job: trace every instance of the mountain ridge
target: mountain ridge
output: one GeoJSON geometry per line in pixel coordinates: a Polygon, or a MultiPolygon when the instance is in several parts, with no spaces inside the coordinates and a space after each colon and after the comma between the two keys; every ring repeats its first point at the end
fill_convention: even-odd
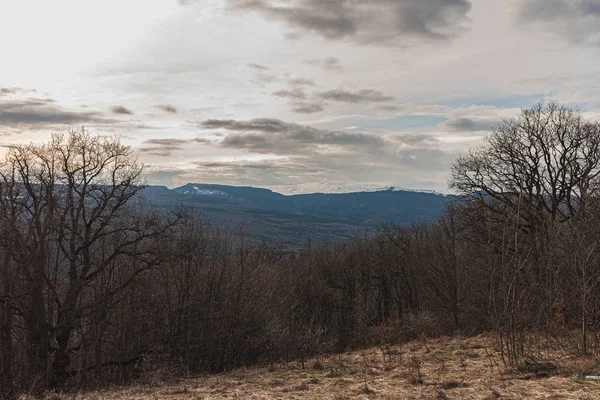
{"type": "Polygon", "coordinates": [[[296,247],[300,246],[308,240],[315,242],[337,242],[350,239],[363,229],[376,229],[382,226],[397,225],[406,226],[437,218],[446,206],[454,197],[450,195],[390,188],[378,191],[364,191],[344,193],[314,193],[285,195],[266,188],[212,184],[189,183],[172,189],[161,186],[149,186],[145,192],[151,204],[163,208],[170,209],[180,205],[190,207],[200,212],[209,224],[235,228],[244,227],[255,239],[296,247]]]}

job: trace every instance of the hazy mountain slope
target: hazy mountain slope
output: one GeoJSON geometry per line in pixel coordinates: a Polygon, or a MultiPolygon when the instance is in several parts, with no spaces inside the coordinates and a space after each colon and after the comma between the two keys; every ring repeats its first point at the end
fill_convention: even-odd
{"type": "Polygon", "coordinates": [[[429,219],[436,218],[450,198],[439,194],[405,191],[388,191],[347,193],[341,194],[312,194],[292,196],[298,209],[302,210],[303,215],[309,215],[353,222],[362,225],[376,225],[387,224],[404,225],[429,219]]]}
{"type": "Polygon", "coordinates": [[[209,224],[237,229],[243,228],[254,240],[267,241],[293,247],[303,246],[309,239],[315,243],[336,242],[349,239],[367,226],[371,228],[389,224],[406,225],[437,217],[451,197],[433,193],[389,190],[385,191],[332,194],[307,194],[286,196],[266,189],[220,185],[188,184],[174,189],[157,186],[148,187],[145,191],[148,202],[156,207],[170,209],[182,206],[195,208],[203,215],[209,224]]]}

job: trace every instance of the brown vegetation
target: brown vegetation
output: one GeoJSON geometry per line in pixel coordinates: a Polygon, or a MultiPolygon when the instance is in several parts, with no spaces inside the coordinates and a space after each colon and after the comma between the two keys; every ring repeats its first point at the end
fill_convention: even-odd
{"type": "Polygon", "coordinates": [[[153,379],[125,388],[115,388],[73,395],[47,395],[47,398],[62,399],[101,400],[203,399],[329,399],[333,400],[352,399],[486,399],[596,399],[600,390],[600,382],[580,380],[582,373],[600,372],[600,365],[589,359],[578,357],[556,360],[556,368],[543,367],[534,371],[520,371],[504,367],[498,349],[493,348],[495,341],[489,334],[466,339],[445,337],[424,342],[420,340],[391,348],[393,355],[383,354],[376,348],[323,357],[309,361],[305,371],[298,362],[277,365],[273,368],[265,367],[241,369],[227,373],[194,378],[167,380],[153,379]],[[418,380],[416,369],[417,363],[419,367],[418,380]]]}

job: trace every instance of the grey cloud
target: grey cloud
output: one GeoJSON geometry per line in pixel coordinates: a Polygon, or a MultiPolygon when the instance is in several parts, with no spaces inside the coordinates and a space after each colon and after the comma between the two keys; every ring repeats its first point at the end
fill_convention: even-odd
{"type": "Polygon", "coordinates": [[[435,104],[425,105],[403,104],[377,104],[372,107],[377,110],[395,112],[400,115],[408,115],[441,116],[445,115],[453,109],[447,106],[439,105],[435,104]]]}
{"type": "Polygon", "coordinates": [[[27,101],[38,103],[56,103],[56,100],[51,98],[28,98],[27,101]]]}
{"type": "Polygon", "coordinates": [[[145,145],[149,145],[152,147],[144,147],[140,148],[140,151],[148,153],[152,155],[163,156],[168,156],[172,155],[175,151],[183,149],[191,143],[199,143],[203,144],[210,143],[213,141],[203,138],[196,137],[198,138],[188,139],[190,140],[182,139],[165,138],[151,139],[146,140],[142,143],[145,145]]]}
{"type": "Polygon", "coordinates": [[[391,101],[395,99],[393,96],[386,95],[378,91],[369,89],[361,90],[355,92],[337,89],[319,93],[319,97],[324,100],[328,100],[347,103],[377,102],[384,102],[391,101]]]}
{"type": "Polygon", "coordinates": [[[274,72],[268,67],[257,63],[248,63],[247,66],[254,71],[253,77],[250,81],[264,87],[265,86],[270,84],[278,80],[278,75],[274,72]]]}
{"type": "Polygon", "coordinates": [[[376,151],[385,147],[385,141],[376,135],[354,132],[346,132],[326,130],[291,123],[287,123],[280,120],[264,118],[246,121],[226,120],[207,120],[202,123],[203,127],[209,129],[224,129],[230,132],[219,144],[223,147],[246,149],[262,153],[281,154],[295,154],[305,152],[317,152],[317,146],[350,147],[358,146],[366,151],[376,151]]]}
{"type": "Polygon", "coordinates": [[[159,127],[150,125],[143,123],[141,123],[133,126],[138,129],[153,130],[157,130],[164,129],[163,127],[159,127]]]}
{"type": "Polygon", "coordinates": [[[579,18],[600,16],[600,1],[596,0],[518,0],[517,5],[518,15],[523,22],[535,20],[552,21],[559,21],[565,18],[570,18],[577,17],[579,18]]]}
{"type": "Polygon", "coordinates": [[[293,27],[314,31],[327,38],[332,39],[338,39],[356,33],[357,29],[356,22],[348,15],[344,2],[337,1],[335,2],[315,0],[310,0],[290,1],[288,7],[279,6],[268,0],[230,0],[229,5],[234,9],[245,11],[247,10],[259,12],[266,16],[279,20],[283,20],[293,27]]]}
{"type": "Polygon", "coordinates": [[[313,80],[304,78],[296,78],[294,79],[290,79],[289,83],[292,85],[299,86],[315,86],[315,82],[313,80]]]}
{"type": "Polygon", "coordinates": [[[572,43],[583,43],[600,45],[599,33],[600,35],[600,0],[514,0],[512,6],[517,23],[527,28],[534,27],[536,31],[543,30],[572,43]]]}
{"type": "Polygon", "coordinates": [[[335,57],[328,57],[324,59],[313,59],[304,61],[305,63],[310,65],[319,66],[326,70],[339,71],[344,69],[339,59],[335,57]]]}
{"type": "Polygon", "coordinates": [[[250,63],[246,64],[251,68],[256,70],[263,71],[269,70],[269,68],[260,64],[254,63],[250,63]]]}
{"type": "Polygon", "coordinates": [[[499,120],[481,119],[466,118],[452,118],[454,119],[449,119],[443,122],[439,125],[442,129],[449,131],[457,132],[464,131],[483,131],[490,130],[494,127],[498,125],[503,121],[499,120]]]}
{"type": "Polygon", "coordinates": [[[42,100],[24,100],[22,101],[0,102],[0,126],[14,127],[16,128],[29,127],[43,125],[66,125],[92,123],[110,122],[99,113],[95,112],[77,112],[66,110],[52,104],[48,101],[42,100]]]}
{"type": "Polygon", "coordinates": [[[143,142],[144,144],[148,144],[164,146],[182,146],[188,143],[188,141],[187,140],[177,139],[150,139],[143,142]]]}
{"type": "MultiPolygon", "coordinates": [[[[277,188],[308,187],[333,187],[337,185],[359,187],[363,184],[379,184],[383,186],[399,182],[406,186],[442,190],[445,186],[447,170],[456,155],[453,151],[443,149],[443,143],[438,143],[435,135],[423,133],[401,133],[384,136],[359,132],[322,129],[268,118],[250,120],[216,119],[201,121],[196,124],[197,129],[206,129],[223,131],[227,136],[215,145],[225,149],[239,149],[266,155],[259,160],[219,161],[195,161],[196,168],[182,170],[177,174],[166,173],[165,181],[184,182],[218,182],[226,184],[248,185],[277,188]]],[[[159,173],[158,178],[165,174],[159,173]]]]}
{"type": "Polygon", "coordinates": [[[323,105],[319,103],[295,103],[293,106],[293,111],[297,113],[300,113],[307,114],[320,112],[324,110],[323,105]]]}
{"type": "Polygon", "coordinates": [[[401,143],[407,146],[413,147],[424,148],[438,148],[441,144],[438,138],[432,134],[422,133],[408,133],[406,134],[398,134],[391,136],[392,139],[401,143]]]}
{"type": "Polygon", "coordinates": [[[342,0],[290,0],[284,3],[274,0],[228,0],[229,8],[242,12],[249,11],[258,13],[269,19],[283,22],[291,28],[296,36],[303,31],[313,32],[329,40],[350,39],[360,43],[385,43],[400,42],[405,45],[404,39],[411,38],[430,40],[444,40],[456,37],[464,30],[464,24],[468,19],[467,15],[471,9],[471,2],[467,0],[374,0],[368,1],[342,0]]]}
{"type": "Polygon", "coordinates": [[[204,144],[212,143],[214,141],[205,138],[201,138],[197,137],[197,138],[190,139],[189,142],[199,143],[204,144]]]}
{"type": "Polygon", "coordinates": [[[292,110],[297,113],[301,113],[305,114],[321,112],[324,108],[321,101],[306,101],[308,96],[304,90],[299,88],[288,90],[281,90],[273,93],[274,96],[286,98],[290,99],[291,101],[292,110]]]}
{"type": "Polygon", "coordinates": [[[378,110],[385,111],[400,111],[401,107],[397,106],[398,105],[386,104],[379,104],[381,105],[376,105],[374,108],[378,110]]]}
{"type": "Polygon", "coordinates": [[[21,90],[20,88],[12,87],[0,87],[0,96],[11,94],[15,94],[21,90]]]}
{"type": "Polygon", "coordinates": [[[173,106],[168,104],[164,104],[162,105],[158,105],[154,106],[168,113],[174,114],[178,112],[177,108],[176,108],[173,106]]]}
{"type": "Polygon", "coordinates": [[[238,168],[260,169],[265,170],[271,169],[275,163],[267,162],[257,162],[253,163],[249,162],[234,163],[230,162],[197,162],[196,165],[206,168],[229,168],[233,165],[238,168]]]}
{"type": "Polygon", "coordinates": [[[301,89],[295,89],[291,90],[282,90],[274,92],[273,95],[279,97],[290,98],[296,100],[302,100],[306,99],[307,96],[305,92],[301,89]]]}
{"type": "Polygon", "coordinates": [[[123,106],[119,105],[120,106],[115,106],[111,107],[111,112],[115,114],[132,115],[133,113],[131,110],[123,106]]]}
{"type": "Polygon", "coordinates": [[[248,121],[238,121],[231,119],[226,120],[214,119],[209,119],[199,124],[205,128],[212,129],[223,128],[232,131],[250,131],[273,132],[282,132],[286,130],[288,126],[283,121],[265,118],[255,119],[248,121]]]}
{"type": "Polygon", "coordinates": [[[309,97],[305,91],[301,88],[293,88],[276,91],[272,93],[275,96],[289,99],[293,112],[306,114],[315,113],[323,111],[327,101],[355,104],[362,103],[377,103],[390,101],[396,99],[392,96],[386,95],[376,90],[368,89],[353,91],[338,89],[318,93],[314,93],[309,97]]]}
{"type": "Polygon", "coordinates": [[[273,72],[268,68],[257,64],[247,64],[255,71],[253,79],[251,81],[260,85],[263,86],[270,84],[278,80],[277,74],[273,72]]]}
{"type": "Polygon", "coordinates": [[[159,156],[164,157],[168,157],[172,155],[174,151],[180,149],[178,148],[141,148],[140,151],[145,152],[146,152],[151,155],[159,156]]]}
{"type": "Polygon", "coordinates": [[[330,70],[342,70],[343,68],[341,64],[339,59],[335,57],[329,57],[324,60],[322,64],[321,64],[323,68],[330,70]]]}

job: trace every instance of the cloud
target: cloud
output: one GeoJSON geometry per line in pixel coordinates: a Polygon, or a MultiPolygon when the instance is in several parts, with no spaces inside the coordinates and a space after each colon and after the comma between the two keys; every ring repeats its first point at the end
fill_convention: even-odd
{"type": "Polygon", "coordinates": [[[168,113],[174,114],[178,112],[177,108],[176,108],[173,106],[168,104],[164,104],[162,105],[156,105],[155,107],[160,109],[168,113]]]}
{"type": "Polygon", "coordinates": [[[288,98],[296,100],[302,100],[306,99],[307,95],[302,89],[294,89],[292,90],[283,90],[277,91],[273,93],[274,96],[288,98]]]}
{"type": "Polygon", "coordinates": [[[144,176],[149,184],[154,185],[164,185],[172,187],[181,183],[175,179],[186,171],[183,170],[160,167],[145,166],[144,171],[144,176]]]}
{"type": "Polygon", "coordinates": [[[447,131],[458,132],[465,131],[472,132],[483,131],[487,131],[502,123],[501,119],[486,119],[464,118],[451,118],[438,125],[443,129],[447,131]]]}
{"type": "Polygon", "coordinates": [[[322,104],[318,103],[295,103],[292,108],[294,112],[299,113],[307,114],[320,112],[324,110],[324,108],[322,104]]]}
{"type": "Polygon", "coordinates": [[[338,102],[349,103],[379,102],[384,102],[391,101],[395,99],[393,96],[386,95],[376,90],[368,89],[360,90],[355,92],[338,89],[319,93],[319,97],[324,100],[329,100],[338,102]]]}
{"type": "Polygon", "coordinates": [[[28,98],[27,100],[32,102],[47,103],[56,103],[56,100],[51,98],[28,98]]]}
{"type": "MultiPolygon", "coordinates": [[[[224,184],[261,186],[291,191],[306,186],[328,188],[352,186],[359,189],[363,185],[370,186],[400,184],[405,187],[444,189],[446,184],[447,171],[458,150],[451,149],[433,133],[403,132],[384,134],[368,133],[351,130],[339,130],[322,128],[293,123],[271,118],[245,119],[209,119],[197,122],[193,125],[213,137],[218,133],[224,134],[223,138],[213,142],[215,157],[207,156],[192,162],[195,167],[172,173],[159,173],[155,178],[169,183],[204,182],[218,182],[224,184]],[[227,154],[226,161],[218,154],[227,154]]],[[[161,145],[188,146],[178,142],[160,141],[161,145]]],[[[155,154],[166,154],[170,149],[154,149],[155,154]]]]}
{"type": "MultiPolygon", "coordinates": [[[[395,100],[394,96],[386,95],[379,91],[370,89],[365,89],[356,91],[352,91],[340,89],[331,90],[323,92],[313,92],[310,96],[305,92],[303,88],[292,88],[288,89],[284,89],[271,93],[275,96],[288,99],[293,111],[297,113],[306,114],[315,113],[323,111],[328,101],[350,104],[367,103],[377,103],[395,100]]],[[[394,111],[397,110],[397,106],[392,106],[394,111]]]]}
{"type": "Polygon", "coordinates": [[[394,112],[398,115],[427,116],[442,116],[449,112],[452,112],[452,108],[448,106],[435,104],[418,105],[414,104],[377,104],[372,107],[376,110],[394,112]]]}
{"type": "Polygon", "coordinates": [[[68,125],[94,123],[111,122],[97,112],[77,112],[66,110],[58,106],[54,105],[52,99],[28,99],[30,100],[10,101],[0,102],[0,126],[19,128],[26,128],[37,127],[46,125],[50,128],[57,125],[68,125]]]}
{"type": "Polygon", "coordinates": [[[324,69],[332,71],[340,71],[344,69],[339,59],[335,57],[328,57],[323,59],[317,59],[305,60],[304,63],[315,66],[319,66],[324,69]]]}
{"type": "Polygon", "coordinates": [[[200,125],[208,129],[224,128],[228,130],[237,131],[254,131],[277,132],[285,131],[286,125],[283,121],[272,119],[263,118],[261,119],[256,119],[249,121],[238,121],[231,119],[226,120],[216,119],[209,119],[200,123],[200,125]]]}
{"type": "Polygon", "coordinates": [[[246,64],[251,68],[256,70],[263,71],[269,70],[269,68],[260,64],[254,63],[250,63],[246,64]]]}
{"type": "Polygon", "coordinates": [[[271,71],[271,69],[263,65],[255,63],[248,63],[247,65],[250,69],[254,71],[254,76],[251,81],[261,86],[265,86],[274,82],[278,79],[277,74],[271,71]]]}
{"type": "Polygon", "coordinates": [[[401,110],[399,106],[391,104],[379,104],[374,107],[377,110],[394,112],[399,111],[401,110]]]}
{"type": "Polygon", "coordinates": [[[532,28],[537,32],[541,30],[571,43],[600,45],[600,0],[513,0],[511,6],[516,22],[523,27],[532,28]]]}
{"type": "Polygon", "coordinates": [[[12,87],[0,87],[0,96],[8,95],[11,94],[15,94],[21,90],[20,88],[12,87]]]}
{"type": "Polygon", "coordinates": [[[120,106],[115,106],[111,107],[111,112],[115,114],[132,115],[133,113],[131,110],[123,106],[119,105],[120,106]]]}
{"type": "Polygon", "coordinates": [[[324,110],[324,107],[321,101],[317,99],[316,101],[308,101],[306,100],[308,96],[304,90],[300,88],[296,88],[289,90],[282,90],[274,92],[273,95],[279,97],[286,98],[290,100],[290,105],[292,106],[292,110],[297,113],[307,114],[320,112],[324,110]]]}
{"type": "Polygon", "coordinates": [[[189,142],[191,142],[205,144],[213,143],[213,141],[209,139],[201,138],[197,137],[197,138],[190,139],[189,142]]]}
{"type": "Polygon", "coordinates": [[[304,78],[293,78],[295,79],[290,79],[289,82],[291,85],[298,86],[315,86],[315,82],[313,80],[304,78]]]}
{"type": "Polygon", "coordinates": [[[196,137],[198,138],[188,139],[160,138],[146,140],[141,144],[145,145],[149,145],[152,147],[141,147],[140,151],[153,155],[160,156],[171,156],[175,151],[183,149],[190,145],[190,143],[198,143],[203,144],[212,143],[212,140],[196,137]]]}
{"type": "Polygon", "coordinates": [[[215,161],[197,162],[195,169],[185,171],[176,179],[186,182],[202,182],[213,181],[241,185],[265,186],[284,191],[295,190],[303,186],[314,187],[306,191],[314,192],[317,185],[320,191],[337,191],[336,187],[352,187],[359,191],[366,186],[387,186],[392,182],[401,182],[403,186],[422,188],[426,179],[429,186],[434,180],[438,186],[445,186],[446,170],[454,155],[437,149],[422,149],[418,148],[378,153],[368,153],[357,151],[338,154],[315,153],[311,154],[301,154],[258,160],[246,160],[226,162],[215,161]],[[422,170],[418,177],[414,174],[415,170],[422,170]]]}
{"type": "Polygon", "coordinates": [[[322,64],[321,65],[324,69],[331,70],[341,70],[344,68],[341,64],[339,59],[335,57],[329,57],[325,59],[324,59],[322,64]]]}
{"type": "Polygon", "coordinates": [[[151,130],[155,130],[166,129],[163,127],[154,126],[143,123],[139,123],[134,125],[136,129],[151,130]]]}
{"type": "Polygon", "coordinates": [[[179,139],[150,139],[143,142],[144,144],[148,144],[164,146],[182,146],[188,143],[188,141],[187,140],[179,139]]]}
{"type": "Polygon", "coordinates": [[[223,129],[230,132],[219,145],[228,148],[244,149],[260,153],[273,154],[296,154],[304,152],[332,151],[341,150],[346,147],[359,147],[365,151],[376,151],[385,147],[385,141],[380,137],[372,134],[338,131],[319,129],[307,126],[284,122],[276,119],[262,118],[247,121],[227,120],[219,120],[213,119],[204,121],[201,125],[207,129],[223,129]]]}
{"type": "Polygon", "coordinates": [[[439,148],[441,143],[439,139],[433,134],[421,133],[404,133],[400,134],[391,135],[391,139],[400,143],[407,146],[418,148],[439,148]]]}
{"type": "Polygon", "coordinates": [[[456,37],[465,30],[464,26],[468,19],[467,15],[471,9],[471,2],[467,0],[374,0],[368,1],[342,0],[289,0],[285,2],[274,0],[228,0],[231,9],[241,12],[256,12],[268,19],[284,22],[292,31],[295,37],[307,32],[316,34],[328,40],[339,40],[348,39],[360,43],[380,43],[389,44],[395,42],[404,45],[408,39],[427,40],[446,40],[456,37]]]}

